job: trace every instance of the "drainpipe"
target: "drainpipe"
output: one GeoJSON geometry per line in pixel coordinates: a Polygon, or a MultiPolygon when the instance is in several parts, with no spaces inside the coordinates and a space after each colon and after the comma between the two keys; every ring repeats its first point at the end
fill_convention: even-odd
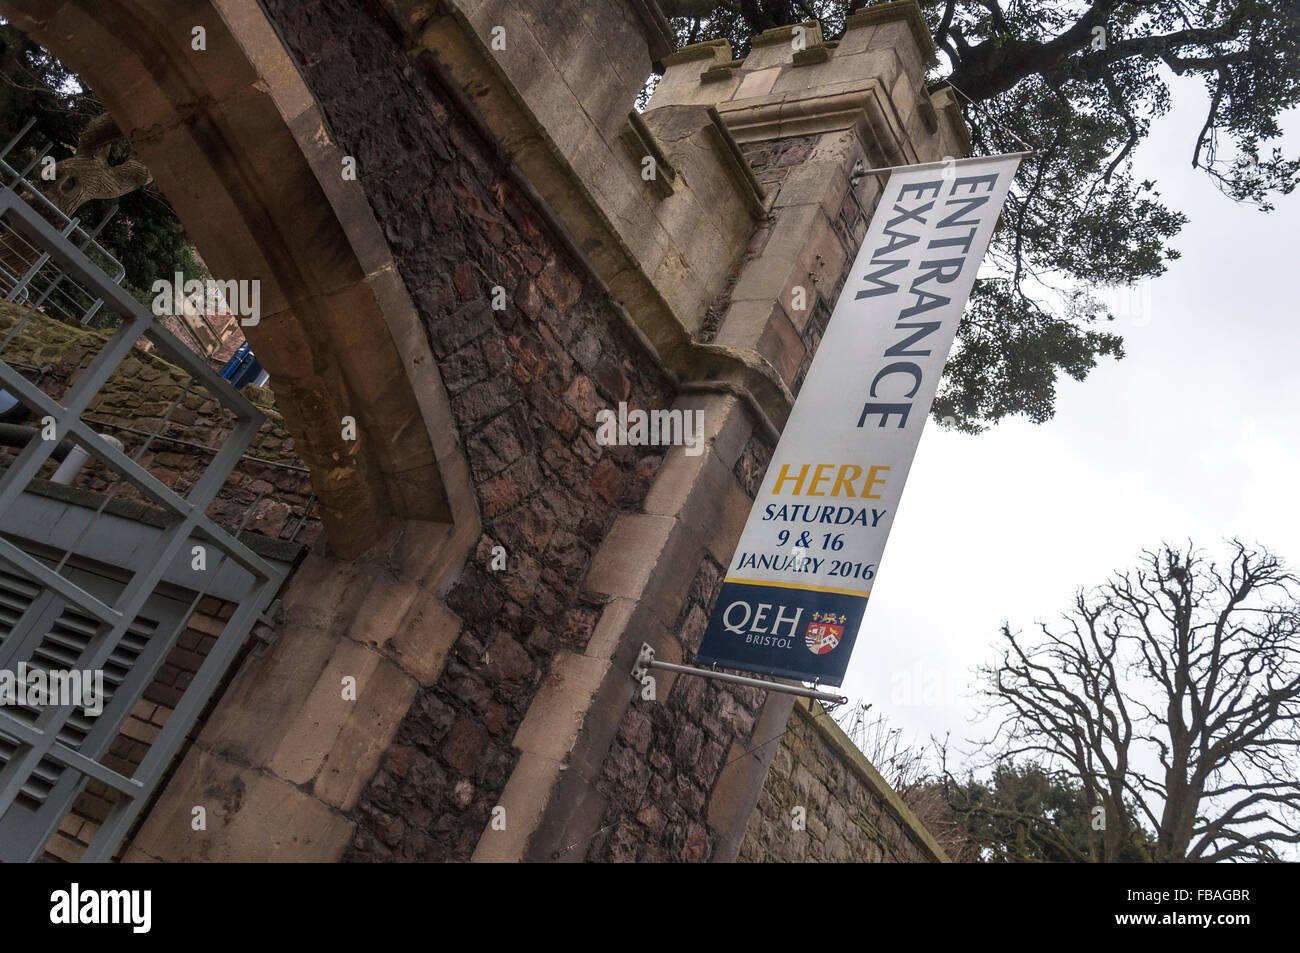
{"type": "MultiPolygon", "coordinates": [[[[57,461],[62,461],[51,478],[52,482],[69,486],[82,470],[91,456],[89,452],[69,439],[65,439],[58,444],[51,453],[51,458],[57,461]]],[[[20,449],[25,447],[32,439],[39,439],[39,432],[36,428],[7,423],[0,423],[0,444],[20,449]]],[[[100,438],[111,444],[120,451],[124,448],[121,442],[109,435],[99,434],[100,438]]]]}
{"type": "MultiPolygon", "coordinates": [[[[90,452],[80,445],[75,445],[68,452],[51,478],[51,482],[58,484],[71,485],[89,460],[91,456],[90,452]]],[[[112,445],[119,451],[123,450],[123,444],[114,437],[104,434],[97,434],[101,439],[112,445]]]]}

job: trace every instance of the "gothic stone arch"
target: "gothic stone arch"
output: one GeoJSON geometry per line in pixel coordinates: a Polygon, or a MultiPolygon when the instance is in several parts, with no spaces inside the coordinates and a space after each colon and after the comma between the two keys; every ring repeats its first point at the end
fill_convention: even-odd
{"type": "Polygon", "coordinates": [[[3,0],[2,14],[87,80],[152,172],[216,277],[260,280],[263,319],[245,331],[261,363],[271,375],[277,399],[311,474],[332,551],[344,558],[360,554],[403,520],[474,522],[476,514],[467,469],[457,447],[444,389],[409,297],[360,187],[342,176],[343,157],[331,141],[320,111],[255,0],[178,2],[3,0]],[[345,415],[356,419],[358,440],[340,439],[345,415]],[[205,49],[194,50],[196,29],[202,28],[205,49]]]}

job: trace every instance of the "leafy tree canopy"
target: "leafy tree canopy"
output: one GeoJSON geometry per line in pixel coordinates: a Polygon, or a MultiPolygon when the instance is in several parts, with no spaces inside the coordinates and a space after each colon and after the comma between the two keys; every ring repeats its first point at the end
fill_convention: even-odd
{"type": "Polygon", "coordinates": [[[1150,833],[1137,824],[1130,809],[1125,838],[1119,845],[1117,857],[1106,858],[1098,827],[1108,821],[1092,807],[1082,786],[1067,776],[1047,771],[1034,763],[1007,763],[998,764],[988,779],[945,780],[945,801],[963,837],[981,860],[998,863],[1039,862],[1095,862],[1107,859],[1120,862],[1152,862],[1156,846],[1150,833]]]}

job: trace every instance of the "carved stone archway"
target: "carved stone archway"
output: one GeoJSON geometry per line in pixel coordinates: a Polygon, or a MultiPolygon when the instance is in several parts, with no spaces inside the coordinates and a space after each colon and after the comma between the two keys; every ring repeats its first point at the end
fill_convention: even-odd
{"type": "Polygon", "coordinates": [[[393,263],[389,249],[357,182],[343,179],[343,156],[331,140],[319,110],[255,0],[132,2],[128,0],[2,0],[0,12],[87,81],[151,171],[216,277],[260,280],[263,318],[244,332],[272,379],[279,406],[311,473],[331,549],[344,558],[364,552],[400,520],[447,521],[476,518],[468,472],[456,443],[444,389],[414,309],[393,263]],[[355,418],[358,440],[342,440],[342,418],[355,418]]]}

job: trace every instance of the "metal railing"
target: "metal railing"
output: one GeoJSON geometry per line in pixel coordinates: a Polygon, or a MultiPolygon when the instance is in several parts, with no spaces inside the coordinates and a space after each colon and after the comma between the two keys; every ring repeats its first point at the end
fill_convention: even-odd
{"type": "MultiPolygon", "coordinates": [[[[18,233],[7,229],[0,237],[0,292],[5,299],[87,324],[102,307],[103,301],[51,263],[48,256],[18,233]]],[[[31,130],[35,120],[31,118],[0,151],[0,174],[4,187],[21,196],[67,240],[80,250],[117,284],[121,284],[126,268],[96,240],[115,213],[116,205],[111,208],[89,233],[82,227],[78,218],[65,215],[27,179],[38,166],[43,167],[51,145],[46,143],[35,150],[22,168],[15,168],[10,161],[14,151],[31,130]]]]}
{"type": "Polygon", "coordinates": [[[40,160],[15,170],[5,158],[12,144],[0,156],[0,243],[13,254],[0,278],[7,299],[26,311],[0,342],[0,385],[43,421],[53,439],[31,439],[0,476],[0,517],[21,502],[61,441],[70,440],[113,476],[111,487],[74,541],[60,552],[40,550],[0,534],[0,569],[30,598],[14,604],[0,628],[0,671],[20,665],[92,672],[129,657],[129,668],[116,671],[113,692],[94,719],[75,706],[0,707],[0,861],[38,859],[90,780],[110,791],[113,803],[80,859],[88,862],[110,859],[279,585],[283,575],[205,513],[263,421],[263,415],[121,287],[122,267],[95,241],[101,227],[85,232],[74,218],[62,216],[24,177],[40,160]],[[239,577],[237,604],[173,711],[136,766],[126,767],[107,755],[134,706],[154,678],[218,574],[227,579],[239,577]],[[99,437],[83,417],[94,398],[142,342],[188,377],[134,456],[99,437]],[[59,397],[48,395],[4,359],[6,351],[30,321],[84,324],[102,311],[121,323],[59,397]],[[229,434],[184,496],[140,462],[153,439],[162,433],[177,408],[196,397],[214,401],[232,425],[229,434]],[[93,591],[78,563],[82,541],[105,528],[101,518],[120,489],[128,488],[167,516],[149,544],[122,558],[120,585],[93,591]],[[140,619],[159,618],[151,609],[164,594],[183,609],[140,644],[140,619]],[[86,639],[49,648],[68,618],[78,619],[86,639]],[[39,802],[29,795],[39,787],[39,802]]]}

